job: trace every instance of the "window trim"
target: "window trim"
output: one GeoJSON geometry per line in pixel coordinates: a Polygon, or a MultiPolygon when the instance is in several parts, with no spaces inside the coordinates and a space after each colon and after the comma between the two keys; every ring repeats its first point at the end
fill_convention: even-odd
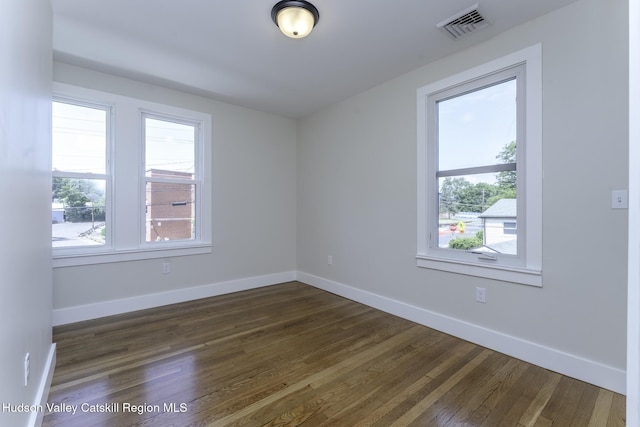
{"type": "Polygon", "coordinates": [[[422,87],[417,90],[417,147],[418,193],[417,256],[417,266],[432,269],[535,286],[542,286],[542,58],[542,45],[537,44],[422,87]],[[526,77],[524,81],[525,96],[524,127],[525,144],[518,144],[518,158],[524,160],[518,174],[518,192],[519,206],[526,206],[526,210],[519,210],[518,230],[524,237],[519,243],[520,264],[505,265],[483,257],[447,256],[446,250],[430,246],[429,234],[433,232],[430,224],[433,214],[430,186],[435,179],[437,168],[436,160],[428,140],[435,137],[435,125],[430,124],[428,118],[429,98],[438,93],[496,74],[520,64],[524,66],[526,77]]]}
{"type": "Polygon", "coordinates": [[[79,246],[53,249],[53,267],[63,267],[201,254],[212,253],[211,221],[212,151],[212,119],[210,114],[65,84],[53,82],[53,100],[69,101],[83,105],[110,106],[112,115],[110,124],[111,142],[111,151],[108,155],[111,178],[111,205],[109,214],[111,215],[110,240],[111,246],[79,246]],[[141,180],[135,185],[130,185],[131,178],[140,179],[144,153],[142,135],[144,114],[197,124],[202,141],[196,143],[196,160],[200,169],[200,197],[198,210],[199,216],[198,232],[193,240],[180,240],[150,244],[141,239],[144,219],[140,201],[144,194],[140,189],[141,180]],[[128,145],[120,141],[133,141],[138,143],[128,145]]]}

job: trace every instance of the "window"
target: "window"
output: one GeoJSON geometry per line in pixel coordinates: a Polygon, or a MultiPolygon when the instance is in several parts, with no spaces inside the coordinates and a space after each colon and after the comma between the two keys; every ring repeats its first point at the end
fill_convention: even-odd
{"type": "Polygon", "coordinates": [[[145,232],[144,241],[155,242],[175,240],[192,240],[196,238],[196,201],[200,186],[200,178],[195,161],[195,142],[197,125],[190,123],[178,123],[172,120],[153,117],[145,114],[144,119],[145,174],[144,178],[146,199],[145,208],[145,232]]]}
{"type": "Polygon", "coordinates": [[[52,123],[53,172],[52,203],[52,243],[55,267],[205,253],[211,252],[210,156],[211,115],[178,108],[55,83],[52,123]]]}
{"type": "Polygon", "coordinates": [[[418,89],[418,266],[532,285],[541,286],[541,48],[535,46],[418,89]]]}
{"type": "Polygon", "coordinates": [[[504,223],[503,221],[503,232],[504,234],[517,235],[517,227],[516,222],[509,221],[505,221],[504,223]]]}
{"type": "Polygon", "coordinates": [[[104,106],[56,101],[52,103],[52,248],[82,246],[107,246],[110,215],[110,173],[107,154],[110,146],[110,107],[104,106]]]}

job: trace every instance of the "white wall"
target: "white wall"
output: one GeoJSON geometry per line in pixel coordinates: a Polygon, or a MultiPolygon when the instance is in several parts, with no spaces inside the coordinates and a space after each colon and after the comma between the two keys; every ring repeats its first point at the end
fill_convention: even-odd
{"type": "MultiPolygon", "coordinates": [[[[42,379],[46,381],[52,348],[51,339],[51,260],[50,197],[51,191],[50,168],[50,108],[52,16],[48,0],[15,0],[0,2],[0,198],[3,207],[0,213],[1,232],[0,261],[0,403],[33,405],[39,402],[43,391],[40,387],[42,379]],[[28,351],[31,359],[31,378],[27,388],[23,383],[23,359],[28,351]]],[[[28,425],[32,413],[0,412],[0,426],[28,425]]]]}
{"type": "Polygon", "coordinates": [[[616,378],[582,378],[624,391],[626,302],[627,210],[610,210],[611,190],[627,188],[628,95],[627,90],[628,6],[624,0],[583,0],[511,30],[480,45],[425,66],[301,120],[299,127],[298,160],[298,270],[320,283],[367,298],[372,295],[412,305],[442,320],[479,331],[490,331],[494,338],[512,337],[514,345],[554,355],[568,367],[575,361],[584,361],[586,370],[596,366],[605,377],[610,374],[616,378]],[[538,288],[416,268],[416,88],[537,43],[543,44],[543,228],[543,288],[538,288]],[[475,303],[475,286],[486,287],[487,304],[475,303]],[[333,266],[327,263],[327,255],[333,255],[333,266]]]}
{"type": "MultiPolygon", "coordinates": [[[[296,146],[297,126],[294,120],[252,110],[177,91],[55,62],[54,67],[54,80],[60,82],[208,113],[212,115],[213,191],[212,216],[213,254],[171,258],[171,274],[162,275],[162,259],[75,267],[55,268],[53,274],[54,304],[54,322],[60,313],[89,305],[88,311],[99,309],[101,304],[111,301],[151,295],[166,292],[174,292],[173,297],[162,300],[172,302],[185,295],[204,296],[202,291],[179,293],[186,289],[205,286],[204,294],[217,292],[216,284],[232,282],[252,286],[256,283],[264,284],[282,277],[282,273],[291,272],[293,279],[296,266],[295,239],[296,209],[296,146]],[[257,277],[258,281],[241,282],[246,279],[257,277]]],[[[126,310],[128,305],[119,303],[114,305],[126,310]]],[[[227,285],[224,289],[238,289],[227,285]]],[[[159,300],[147,299],[152,304],[159,300]]],[[[141,308],[134,304],[128,308],[141,308]]]]}

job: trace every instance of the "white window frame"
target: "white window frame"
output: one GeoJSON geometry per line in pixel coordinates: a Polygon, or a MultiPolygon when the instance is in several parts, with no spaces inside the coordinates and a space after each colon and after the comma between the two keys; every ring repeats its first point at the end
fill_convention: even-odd
{"type": "MultiPolygon", "coordinates": [[[[105,169],[105,174],[68,172],[57,170],[52,171],[52,178],[67,178],[93,180],[91,179],[105,180],[105,224],[106,232],[104,245],[94,245],[82,246],[82,249],[88,253],[99,253],[112,248],[112,233],[113,179],[112,157],[113,149],[113,105],[105,102],[93,102],[66,96],[56,96],[53,97],[53,101],[77,106],[101,110],[106,112],[105,169]]],[[[79,250],[78,246],[53,248],[53,251],[61,253],[67,253],[79,250]]]]}
{"type": "Polygon", "coordinates": [[[149,249],[160,247],[182,246],[185,242],[201,240],[202,234],[200,220],[202,216],[202,207],[200,201],[202,197],[202,178],[204,167],[202,152],[202,144],[198,142],[202,140],[202,122],[184,117],[172,116],[165,114],[159,114],[153,111],[141,110],[141,128],[142,132],[141,143],[142,152],[141,155],[140,178],[139,176],[141,194],[146,194],[146,183],[159,182],[195,185],[195,234],[193,240],[175,240],[155,242],[146,242],[146,197],[141,197],[141,218],[142,223],[140,241],[142,246],[149,249]],[[195,171],[193,179],[161,178],[154,178],[146,176],[145,152],[146,152],[146,140],[145,119],[147,118],[193,126],[195,129],[195,148],[194,163],[195,171]]]}
{"type": "Polygon", "coordinates": [[[542,46],[538,44],[417,89],[417,157],[418,181],[417,265],[421,267],[486,278],[542,287],[542,46]],[[471,85],[521,65],[525,72],[517,76],[518,84],[523,83],[524,95],[524,111],[518,111],[519,131],[517,143],[518,232],[518,254],[492,257],[467,251],[454,250],[438,247],[437,230],[438,225],[437,216],[438,210],[436,124],[432,108],[439,96],[446,91],[449,96],[457,90],[463,95],[471,85]]]}
{"type": "Polygon", "coordinates": [[[53,248],[53,267],[61,267],[201,254],[212,252],[211,177],[212,158],[211,153],[212,119],[210,114],[55,82],[53,86],[54,100],[85,105],[109,106],[111,110],[111,143],[108,155],[111,178],[107,185],[112,200],[107,212],[110,218],[107,245],[53,248]],[[193,239],[146,243],[144,227],[145,220],[144,163],[144,115],[196,125],[196,151],[195,158],[199,184],[196,195],[196,233],[193,239]]]}

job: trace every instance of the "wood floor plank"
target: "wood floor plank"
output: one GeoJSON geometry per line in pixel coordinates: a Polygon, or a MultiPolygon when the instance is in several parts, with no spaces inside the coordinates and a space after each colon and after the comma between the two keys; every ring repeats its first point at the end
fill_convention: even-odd
{"type": "Polygon", "coordinates": [[[577,381],[570,381],[570,384],[563,397],[562,402],[557,412],[553,418],[554,424],[557,425],[570,426],[578,407],[581,398],[584,391],[584,383],[577,381]]]}
{"type": "Polygon", "coordinates": [[[610,391],[601,389],[599,391],[597,399],[592,412],[588,427],[593,427],[606,426],[607,424],[613,401],[614,393],[610,391]]]}
{"type": "Polygon", "coordinates": [[[396,346],[400,342],[405,342],[412,337],[414,333],[421,328],[415,325],[414,327],[383,342],[378,346],[359,353],[350,358],[333,365],[322,371],[308,377],[303,380],[291,385],[284,389],[231,415],[218,420],[210,424],[210,427],[214,427],[232,425],[239,420],[243,418],[250,417],[252,413],[273,402],[284,397],[288,394],[295,393],[304,388],[309,387],[314,383],[319,383],[343,374],[354,366],[360,365],[369,359],[376,356],[381,351],[396,346]]]}
{"type": "Polygon", "coordinates": [[[499,354],[495,361],[496,365],[491,365],[491,371],[486,373],[483,378],[476,380],[479,387],[467,396],[460,399],[456,402],[457,406],[453,410],[451,418],[442,425],[451,426],[469,424],[479,424],[486,416],[490,411],[488,407],[491,401],[495,400],[495,396],[503,388],[503,384],[511,378],[515,378],[513,372],[524,368],[521,362],[503,355],[499,354]],[[477,414],[483,414],[481,417],[477,414]]]}
{"type": "Polygon", "coordinates": [[[491,350],[484,350],[441,385],[414,406],[401,417],[394,422],[390,427],[396,427],[408,425],[415,420],[427,409],[444,394],[471,372],[491,354],[491,350]]]}
{"type": "Polygon", "coordinates": [[[625,396],[615,393],[614,396],[611,409],[607,423],[607,427],[621,427],[625,426],[625,411],[626,407],[625,400],[625,396]]]}
{"type": "Polygon", "coordinates": [[[57,348],[57,364],[49,397],[50,404],[78,405],[76,413],[50,411],[45,414],[43,426],[85,427],[90,426],[215,426],[299,426],[311,427],[420,426],[494,426],[543,427],[552,426],[624,427],[625,397],[575,380],[303,284],[293,282],[53,328],[57,348]]]}
{"type": "Polygon", "coordinates": [[[479,423],[480,419],[477,418],[476,424],[485,427],[508,426],[516,425],[535,394],[534,392],[527,400],[527,393],[531,390],[537,390],[540,386],[537,382],[539,379],[539,368],[535,366],[519,361],[516,368],[507,376],[505,380],[499,383],[499,387],[495,393],[482,405],[484,410],[482,414],[487,416],[479,423]]]}
{"type": "Polygon", "coordinates": [[[395,410],[428,385],[432,383],[439,374],[456,363],[474,349],[473,345],[441,334],[440,339],[433,341],[433,345],[421,348],[419,352],[404,365],[399,366],[390,372],[388,378],[380,379],[384,386],[375,398],[359,404],[359,411],[349,413],[344,409],[336,415],[336,419],[329,420],[335,423],[338,419],[343,425],[364,426],[370,426],[380,422],[391,412],[395,410]],[[410,377],[405,374],[411,372],[410,377]]]}
{"type": "Polygon", "coordinates": [[[519,421],[519,425],[523,427],[530,427],[534,426],[549,401],[561,378],[561,375],[554,373],[548,373],[548,378],[540,389],[519,421]]]}
{"type": "Polygon", "coordinates": [[[599,388],[590,384],[585,383],[583,392],[571,422],[570,427],[581,427],[588,426],[592,418],[594,408],[597,402],[599,392],[599,388]]]}

